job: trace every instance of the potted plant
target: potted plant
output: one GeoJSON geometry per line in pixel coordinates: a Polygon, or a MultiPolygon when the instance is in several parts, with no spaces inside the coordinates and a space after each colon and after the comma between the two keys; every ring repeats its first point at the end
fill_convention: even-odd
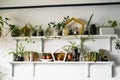
{"type": "Polygon", "coordinates": [[[37,36],[37,28],[38,26],[33,27],[33,25],[29,23],[28,22],[28,26],[30,30],[31,36],[37,36]]]}
{"type": "Polygon", "coordinates": [[[25,51],[25,45],[24,47],[21,43],[18,47],[18,50],[13,50],[9,52],[8,53],[8,54],[12,54],[14,58],[13,60],[16,61],[24,61],[24,57],[30,53],[27,51],[25,51]]]}
{"type": "Polygon", "coordinates": [[[22,37],[23,36],[30,36],[30,30],[27,25],[26,23],[25,25],[21,30],[22,37]]]}
{"type": "Polygon", "coordinates": [[[45,36],[48,36],[46,37],[51,36],[53,35],[53,31],[51,27],[50,23],[48,23],[48,26],[45,32],[45,36]]]}
{"type": "Polygon", "coordinates": [[[78,47],[75,42],[68,41],[70,42],[70,45],[66,45],[65,44],[64,49],[67,49],[71,54],[72,52],[73,61],[78,61],[79,60],[78,56],[79,58],[78,54],[79,56],[78,51],[78,47]]]}
{"type": "Polygon", "coordinates": [[[117,27],[118,24],[116,20],[110,20],[108,19],[107,23],[103,22],[105,23],[101,26],[100,27],[100,33],[99,31],[100,35],[105,34],[114,34],[114,28],[117,27]]]}
{"type": "Polygon", "coordinates": [[[86,35],[90,34],[90,28],[89,28],[91,20],[93,16],[93,14],[92,14],[89,19],[87,23],[87,25],[84,31],[84,35],[86,35]]]}
{"type": "Polygon", "coordinates": [[[55,23],[57,22],[50,22],[49,24],[53,29],[53,35],[56,36],[62,36],[62,32],[65,25],[65,23],[69,18],[69,16],[65,17],[64,18],[61,22],[55,23]]]}
{"type": "MultiPolygon", "coordinates": [[[[10,32],[11,32],[11,36],[16,37],[16,36],[20,36],[20,29],[16,26],[8,23],[8,20],[11,20],[9,18],[5,18],[3,19],[0,15],[0,23],[3,28],[6,28],[2,26],[4,26],[5,23],[8,27],[9,26],[10,27],[5,29],[9,29],[9,32],[8,33],[5,34],[6,37],[8,34],[10,32]]],[[[2,31],[1,27],[0,29],[0,33],[2,31]]]]}
{"type": "Polygon", "coordinates": [[[42,25],[38,26],[38,30],[37,33],[38,31],[38,36],[44,36],[44,30],[42,29],[42,25]]]}
{"type": "Polygon", "coordinates": [[[115,49],[120,49],[120,39],[117,39],[115,42],[115,49]]]}

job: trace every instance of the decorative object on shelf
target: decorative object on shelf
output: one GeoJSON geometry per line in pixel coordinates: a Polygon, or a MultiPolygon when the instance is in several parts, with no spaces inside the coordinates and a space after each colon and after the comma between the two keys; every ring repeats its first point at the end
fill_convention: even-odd
{"type": "Polygon", "coordinates": [[[18,49],[13,51],[8,52],[8,54],[12,54],[14,59],[12,60],[17,61],[24,61],[24,57],[29,55],[29,52],[27,51],[25,51],[25,45],[24,47],[21,43],[19,46],[18,44],[18,49]]]}
{"type": "Polygon", "coordinates": [[[84,22],[81,20],[77,19],[73,17],[73,18],[70,19],[65,22],[64,29],[64,33],[66,36],[70,35],[74,35],[78,34],[79,35],[83,34],[84,26],[84,22]],[[77,25],[79,24],[79,26],[74,26],[74,24],[78,24],[77,25]],[[74,23],[71,22],[74,21],[74,23]],[[72,25],[73,25],[73,26],[72,27],[72,25]]]}
{"type": "Polygon", "coordinates": [[[67,53],[66,60],[67,61],[73,61],[73,57],[72,53],[67,53]]]}
{"type": "Polygon", "coordinates": [[[105,23],[101,26],[100,27],[100,33],[99,31],[100,35],[107,34],[114,34],[114,28],[118,26],[118,24],[116,20],[109,20],[109,18],[107,23],[103,22],[105,23]]]}
{"type": "Polygon", "coordinates": [[[42,53],[42,54],[40,58],[41,61],[44,62],[49,62],[53,61],[52,54],[50,53],[42,53]]]}
{"type": "Polygon", "coordinates": [[[56,50],[56,51],[52,53],[53,59],[53,60],[58,62],[59,61],[65,61],[66,60],[67,52],[62,49],[60,49],[56,50]]]}
{"type": "Polygon", "coordinates": [[[31,54],[30,58],[31,60],[29,61],[39,61],[39,54],[36,52],[30,52],[30,56],[31,54]]]}
{"type": "Polygon", "coordinates": [[[27,25],[26,23],[25,25],[21,30],[22,37],[23,36],[30,36],[30,30],[27,25]]]}
{"type": "Polygon", "coordinates": [[[38,26],[33,27],[33,25],[29,23],[28,22],[28,26],[30,30],[30,36],[37,36],[37,28],[38,26]]]}
{"type": "Polygon", "coordinates": [[[115,42],[115,49],[120,49],[120,39],[117,39],[115,42]]]}
{"type": "Polygon", "coordinates": [[[84,35],[89,35],[90,31],[90,26],[89,28],[91,20],[93,16],[93,13],[90,17],[88,23],[87,21],[87,25],[84,31],[84,35]]]}

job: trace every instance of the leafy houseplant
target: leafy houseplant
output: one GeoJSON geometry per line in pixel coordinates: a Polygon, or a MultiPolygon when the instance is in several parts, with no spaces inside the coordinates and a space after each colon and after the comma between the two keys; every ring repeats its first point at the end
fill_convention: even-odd
{"type": "Polygon", "coordinates": [[[62,36],[62,32],[65,25],[65,23],[69,18],[69,16],[65,17],[64,18],[61,22],[55,23],[57,22],[50,22],[49,25],[55,30],[56,30],[58,36],[62,36]]]}
{"type": "Polygon", "coordinates": [[[40,26],[38,26],[38,30],[37,33],[38,31],[38,36],[44,36],[44,30],[42,29],[42,25],[40,26]]]}
{"type": "Polygon", "coordinates": [[[64,49],[68,48],[67,49],[68,51],[72,53],[72,57],[74,58],[72,58],[74,62],[75,61],[78,61],[79,60],[78,47],[75,42],[71,42],[70,40],[70,45],[68,45],[64,46],[64,49]]]}
{"type": "Polygon", "coordinates": [[[30,36],[30,30],[27,25],[26,23],[25,25],[21,30],[22,37],[23,36],[30,36]]]}
{"type": "Polygon", "coordinates": [[[69,41],[70,45],[66,45],[62,48],[69,50],[68,51],[72,53],[77,47],[78,49],[78,47],[75,42],[69,41]]]}
{"type": "Polygon", "coordinates": [[[84,32],[85,36],[87,34],[88,35],[90,30],[89,26],[92,18],[93,17],[93,13],[90,17],[88,22],[87,23],[86,30],[84,32]]]}
{"type": "Polygon", "coordinates": [[[14,56],[14,60],[17,61],[23,61],[24,60],[24,56],[28,55],[29,52],[27,51],[25,51],[25,45],[24,47],[21,43],[19,46],[18,44],[18,50],[14,51],[13,51],[8,52],[8,54],[12,54],[14,56]]]}
{"type": "MultiPolygon", "coordinates": [[[[7,36],[9,32],[10,32],[11,32],[11,36],[17,37],[15,36],[20,36],[20,29],[16,26],[8,23],[8,20],[11,20],[9,18],[5,18],[3,19],[1,15],[0,18],[0,23],[3,29],[4,28],[6,27],[3,27],[5,23],[8,27],[9,26],[10,27],[5,29],[9,29],[9,31],[5,36],[7,36]]],[[[2,30],[0,26],[0,28],[0,33],[2,30]]]]}
{"type": "Polygon", "coordinates": [[[45,36],[52,36],[53,35],[53,31],[49,23],[48,26],[45,32],[45,36]]]}
{"type": "Polygon", "coordinates": [[[100,34],[114,34],[114,28],[118,26],[118,24],[116,20],[110,20],[108,19],[107,23],[103,22],[105,23],[101,26],[100,27],[100,34]]]}
{"type": "Polygon", "coordinates": [[[33,25],[29,23],[28,24],[30,30],[31,36],[37,36],[37,28],[38,26],[33,27],[33,25]]]}

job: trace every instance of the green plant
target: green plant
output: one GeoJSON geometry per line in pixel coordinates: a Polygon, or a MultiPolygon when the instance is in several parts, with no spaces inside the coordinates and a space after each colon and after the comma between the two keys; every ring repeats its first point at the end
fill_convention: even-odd
{"type": "Polygon", "coordinates": [[[53,32],[53,29],[52,31],[51,27],[49,23],[48,26],[45,32],[45,36],[52,36],[53,32]]]}
{"type": "Polygon", "coordinates": [[[69,52],[73,52],[74,49],[78,48],[78,47],[75,42],[69,41],[70,45],[65,45],[63,48],[68,50],[69,52]]]}
{"type": "Polygon", "coordinates": [[[7,53],[10,54],[11,54],[15,56],[19,56],[23,57],[29,53],[28,51],[25,51],[25,45],[24,47],[21,43],[20,46],[19,44],[17,50],[13,50],[7,53]]]}
{"type": "Polygon", "coordinates": [[[8,23],[8,20],[11,20],[8,18],[2,18],[2,16],[0,16],[0,23],[1,27],[0,25],[0,31],[2,31],[2,27],[3,28],[9,29],[8,33],[5,34],[6,37],[10,31],[11,33],[11,35],[14,36],[19,36],[20,34],[20,29],[16,26],[8,23]],[[4,26],[5,23],[8,27],[9,25],[9,28],[5,27],[2,26],[4,26]]]}
{"type": "Polygon", "coordinates": [[[101,27],[117,27],[118,26],[118,22],[116,20],[112,20],[108,19],[107,24],[105,21],[101,27]]]}
{"type": "Polygon", "coordinates": [[[91,20],[93,16],[93,13],[90,17],[88,22],[87,23],[86,30],[89,31],[89,27],[91,20]]]}
{"type": "Polygon", "coordinates": [[[57,22],[51,22],[49,23],[51,27],[56,27],[57,30],[63,30],[63,29],[65,25],[65,23],[68,19],[69,21],[69,16],[65,17],[64,18],[61,22],[55,23],[57,22]]]}
{"type": "MultiPolygon", "coordinates": [[[[5,75],[1,70],[0,72],[0,80],[4,80],[5,76],[5,75]]],[[[0,66],[0,68],[1,68],[1,67],[0,66]]]]}
{"type": "Polygon", "coordinates": [[[37,28],[38,26],[33,27],[33,25],[29,23],[28,22],[28,26],[30,30],[30,31],[32,34],[32,36],[36,36],[37,34],[37,28]]]}

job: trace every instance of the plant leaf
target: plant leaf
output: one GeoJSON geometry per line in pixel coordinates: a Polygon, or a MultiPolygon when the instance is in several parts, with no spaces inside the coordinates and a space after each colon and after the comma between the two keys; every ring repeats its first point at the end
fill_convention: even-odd
{"type": "Polygon", "coordinates": [[[11,20],[9,18],[5,18],[5,20],[11,20]]]}
{"type": "Polygon", "coordinates": [[[2,20],[2,16],[0,16],[0,20],[2,20]]]}
{"type": "Polygon", "coordinates": [[[2,27],[4,24],[1,20],[0,23],[2,27]]]}

